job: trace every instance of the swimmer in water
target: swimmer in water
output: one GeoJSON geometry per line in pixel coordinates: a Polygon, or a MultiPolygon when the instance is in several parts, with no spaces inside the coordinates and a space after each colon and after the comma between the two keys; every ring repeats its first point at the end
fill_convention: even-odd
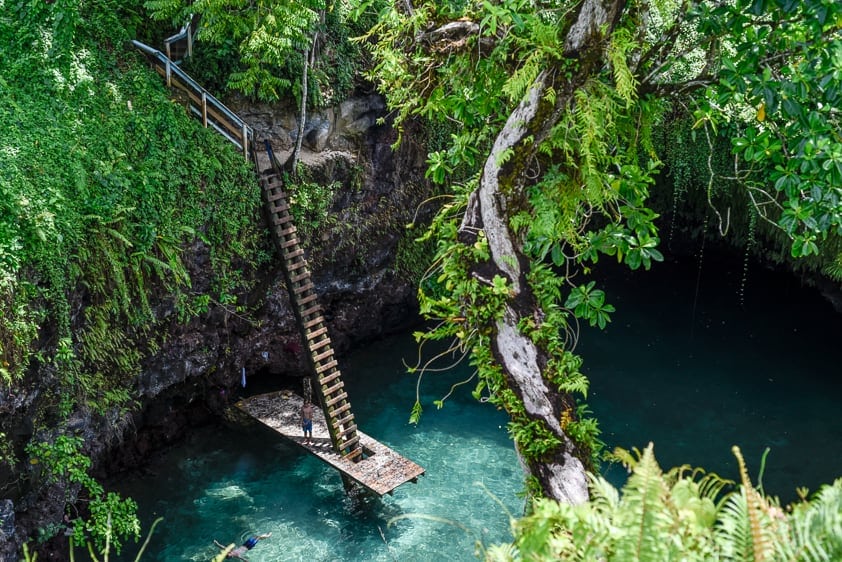
{"type": "MultiPolygon", "coordinates": [[[[249,560],[244,555],[255,546],[259,541],[270,537],[272,533],[265,533],[267,534],[254,535],[250,536],[242,545],[231,550],[226,556],[228,558],[236,558],[245,561],[249,560]]],[[[214,539],[214,542],[217,547],[223,550],[228,548],[214,539]]]]}

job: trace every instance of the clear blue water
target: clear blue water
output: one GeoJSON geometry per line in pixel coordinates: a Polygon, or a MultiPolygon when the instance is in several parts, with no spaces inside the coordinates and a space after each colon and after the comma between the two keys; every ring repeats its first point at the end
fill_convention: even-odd
{"type": "MultiPolygon", "coordinates": [[[[486,545],[511,540],[508,512],[515,516],[522,515],[523,474],[505,430],[506,417],[490,405],[477,403],[467,391],[457,394],[439,411],[432,404],[449,390],[449,378],[428,375],[422,388],[425,412],[418,428],[407,423],[415,393],[415,377],[407,374],[401,360],[414,361],[418,351],[410,333],[361,349],[343,363],[343,375],[360,429],[423,466],[427,472],[416,484],[408,483],[397,488],[392,496],[354,500],[347,497],[337,472],[259,424],[249,428],[217,427],[196,431],[184,445],[167,453],[155,467],[156,474],[128,481],[119,486],[120,491],[138,500],[146,527],[157,515],[166,517],[154,534],[146,560],[177,561],[208,561],[218,551],[212,541],[241,544],[249,533],[273,533],[249,552],[250,561],[391,561],[474,560],[477,540],[486,545]]],[[[125,560],[133,559],[138,547],[131,543],[122,553],[125,560]]]]}
{"type": "MultiPolygon", "coordinates": [[[[467,375],[463,368],[454,376],[428,376],[422,388],[425,413],[419,428],[406,423],[415,392],[415,377],[406,374],[401,360],[414,361],[417,349],[408,333],[357,351],[342,364],[357,420],[363,430],[424,466],[428,473],[415,484],[405,484],[383,499],[352,500],[346,497],[337,473],[259,425],[246,430],[222,426],[196,431],[184,445],[167,453],[154,467],[156,474],[124,482],[119,489],[139,501],[146,526],[159,514],[167,519],[154,535],[146,561],[208,560],[217,552],[212,541],[240,543],[251,532],[273,532],[248,554],[252,561],[397,561],[475,560],[475,545],[510,540],[508,516],[522,513],[522,473],[505,431],[505,415],[470,398],[468,384],[439,411],[431,403],[446,393],[451,380],[467,375]]],[[[815,291],[802,289],[796,279],[752,268],[742,302],[740,298],[741,264],[708,257],[700,270],[694,260],[658,265],[652,271],[632,273],[619,268],[601,266],[601,286],[618,309],[605,333],[583,328],[579,345],[592,386],[589,403],[600,420],[608,446],[643,447],[651,440],[663,468],[686,463],[738,478],[730,446],[740,445],[756,479],[763,449],[771,447],[763,480],[766,490],[791,502],[796,486],[815,487],[842,475],[842,425],[838,412],[842,373],[835,359],[842,328],[842,320],[815,291]]],[[[615,466],[605,469],[609,478],[621,486],[625,471],[615,466]]],[[[138,547],[131,544],[125,552],[132,555],[138,547]]]]}

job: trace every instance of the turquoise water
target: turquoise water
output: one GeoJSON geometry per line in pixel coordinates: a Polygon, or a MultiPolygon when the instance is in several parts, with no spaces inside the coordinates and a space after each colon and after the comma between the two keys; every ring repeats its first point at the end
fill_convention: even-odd
{"type": "MultiPolygon", "coordinates": [[[[425,412],[418,428],[407,424],[415,393],[415,377],[406,374],[401,360],[414,361],[417,352],[413,338],[407,334],[377,343],[342,362],[344,378],[360,429],[423,466],[427,472],[416,483],[403,484],[390,496],[353,499],[346,496],[338,472],[258,424],[247,429],[217,427],[196,431],[184,445],[170,452],[155,465],[155,474],[121,484],[120,491],[138,500],[146,527],[157,515],[166,517],[154,534],[146,560],[177,561],[208,561],[218,551],[212,541],[241,544],[249,533],[273,533],[248,553],[250,561],[391,561],[474,560],[477,540],[486,545],[511,540],[507,511],[516,517],[523,512],[523,500],[517,496],[524,482],[521,469],[505,430],[506,417],[489,405],[477,403],[466,390],[448,401],[441,411],[431,403],[445,394],[450,384],[440,376],[428,376],[422,389],[425,412]]],[[[124,552],[124,559],[131,559],[138,548],[132,543],[124,552]]]]}
{"type": "MultiPolygon", "coordinates": [[[[157,474],[123,483],[121,490],[139,501],[146,526],[159,514],[167,519],[154,535],[146,561],[209,560],[216,551],[212,541],[241,543],[252,532],[273,532],[248,554],[251,561],[396,561],[474,560],[475,545],[511,540],[506,510],[516,516],[522,512],[520,467],[505,432],[505,417],[490,406],[476,403],[464,387],[439,411],[432,405],[464,371],[448,377],[428,376],[422,388],[425,413],[417,429],[406,422],[415,392],[415,377],[404,374],[403,359],[413,362],[417,351],[409,334],[378,342],[343,361],[343,371],[360,428],[424,466],[428,473],[415,484],[405,484],[384,499],[349,500],[335,471],[258,425],[252,428],[217,427],[196,431],[184,445],[172,451],[153,467],[157,474]]],[[[605,333],[583,328],[579,344],[592,385],[589,403],[600,420],[608,446],[642,447],[652,440],[662,467],[688,463],[737,479],[731,445],[740,445],[756,479],[763,449],[771,447],[763,480],[767,491],[791,502],[796,486],[815,487],[842,475],[842,424],[837,412],[842,389],[842,372],[835,360],[842,331],[842,320],[816,292],[802,289],[793,278],[752,268],[742,301],[740,297],[741,264],[707,257],[700,271],[694,260],[656,266],[653,271],[633,273],[613,267],[603,268],[600,279],[617,311],[605,333]]],[[[607,467],[607,476],[619,485],[625,477],[622,468],[607,467]]]]}
{"type": "MultiPolygon", "coordinates": [[[[757,481],[764,449],[770,448],[762,481],[766,491],[787,503],[794,500],[797,485],[813,490],[842,476],[842,419],[839,415],[839,402],[842,395],[842,369],[837,358],[842,335],[842,318],[816,290],[802,288],[797,278],[752,267],[740,299],[741,261],[708,256],[700,269],[696,260],[688,259],[636,273],[608,267],[602,286],[617,309],[609,328],[602,334],[587,329],[582,335],[578,350],[585,358],[585,370],[592,382],[590,404],[599,420],[609,447],[642,448],[651,440],[662,468],[685,464],[701,466],[731,479],[739,479],[731,445],[739,445],[747,462],[750,476],[757,481]]],[[[606,471],[617,483],[623,480],[623,471],[617,466],[606,471]]]]}

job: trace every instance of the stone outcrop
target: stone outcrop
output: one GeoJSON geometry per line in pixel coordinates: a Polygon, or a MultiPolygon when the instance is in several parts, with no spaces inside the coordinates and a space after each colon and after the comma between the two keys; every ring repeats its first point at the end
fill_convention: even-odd
{"type": "MultiPolygon", "coordinates": [[[[376,130],[378,120],[384,117],[386,113],[385,100],[378,94],[369,94],[341,102],[338,107],[333,107],[308,111],[303,132],[302,146],[315,154],[335,152],[355,152],[366,143],[372,131],[376,130]]],[[[298,132],[297,108],[289,106],[280,111],[275,105],[239,103],[235,101],[231,106],[254,130],[256,139],[270,138],[276,151],[291,151],[295,143],[298,132]]]]}

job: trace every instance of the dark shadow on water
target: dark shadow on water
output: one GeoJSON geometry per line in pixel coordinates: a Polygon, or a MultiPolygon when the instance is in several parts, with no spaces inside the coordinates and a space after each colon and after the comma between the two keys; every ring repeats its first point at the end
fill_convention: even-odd
{"type": "MultiPolygon", "coordinates": [[[[771,448],[763,481],[767,491],[787,502],[795,499],[795,487],[806,486],[812,490],[842,475],[842,426],[836,413],[842,389],[842,377],[834,356],[842,330],[842,318],[818,292],[801,286],[792,276],[751,266],[742,301],[740,297],[742,265],[739,259],[711,255],[701,265],[689,258],[666,264],[656,264],[650,272],[633,272],[608,265],[600,269],[601,286],[618,310],[606,331],[583,330],[578,351],[585,357],[585,370],[592,382],[589,404],[600,421],[608,446],[643,447],[652,440],[660,464],[665,468],[685,463],[700,466],[729,478],[738,478],[731,445],[739,445],[750,467],[750,474],[756,479],[764,449],[771,448]]],[[[618,484],[625,480],[623,469],[613,466],[605,473],[618,484]]]]}

